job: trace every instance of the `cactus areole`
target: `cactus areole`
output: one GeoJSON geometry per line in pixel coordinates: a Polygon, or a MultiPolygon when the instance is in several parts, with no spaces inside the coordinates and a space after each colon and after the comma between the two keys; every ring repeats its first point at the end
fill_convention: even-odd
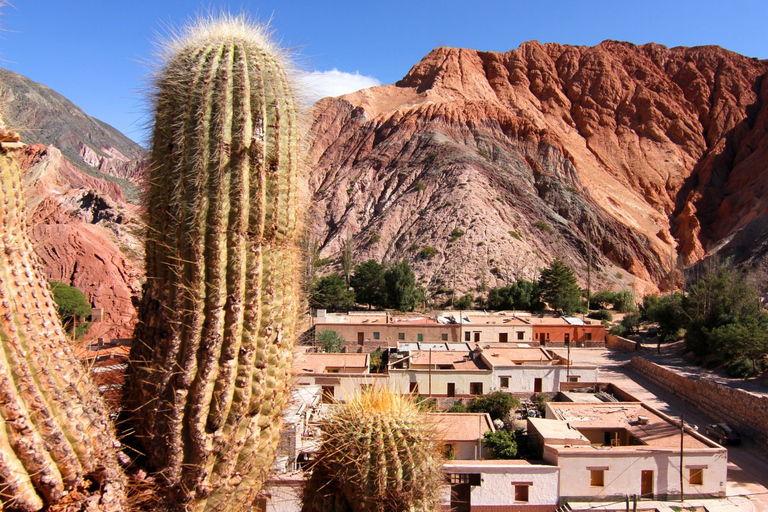
{"type": "Polygon", "coordinates": [[[288,386],[299,299],[297,238],[301,209],[296,116],[292,89],[280,55],[266,39],[263,29],[242,19],[225,17],[221,20],[198,23],[168,45],[167,57],[155,80],[155,116],[147,200],[146,283],[132,355],[129,388],[136,416],[136,431],[152,467],[160,474],[173,502],[182,510],[248,510],[261,488],[274,457],[288,386]]]}

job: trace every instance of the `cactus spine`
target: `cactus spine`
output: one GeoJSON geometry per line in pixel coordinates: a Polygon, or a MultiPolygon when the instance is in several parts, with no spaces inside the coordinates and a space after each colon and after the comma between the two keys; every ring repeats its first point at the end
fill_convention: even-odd
{"type": "Polygon", "coordinates": [[[77,359],[61,327],[52,296],[35,256],[27,234],[19,166],[15,158],[0,151],[0,413],[3,423],[0,433],[0,509],[36,511],[59,500],[70,490],[85,483],[86,478],[101,484],[99,510],[123,510],[125,497],[125,480],[117,462],[117,440],[100,397],[77,359]]]}
{"type": "Polygon", "coordinates": [[[264,29],[241,18],[199,22],[170,44],[167,57],[155,80],[155,115],[147,205],[149,234],[146,246],[147,282],[139,313],[130,379],[138,433],[151,465],[161,474],[173,502],[185,510],[243,510],[251,505],[262,485],[274,457],[288,387],[299,300],[297,239],[301,210],[294,97],[282,60],[264,35],[264,29]]]}
{"type": "Polygon", "coordinates": [[[410,397],[377,388],[355,396],[337,408],[322,426],[323,442],[310,478],[305,487],[303,512],[375,512],[438,511],[439,486],[442,482],[441,461],[433,428],[427,416],[410,397]]]}

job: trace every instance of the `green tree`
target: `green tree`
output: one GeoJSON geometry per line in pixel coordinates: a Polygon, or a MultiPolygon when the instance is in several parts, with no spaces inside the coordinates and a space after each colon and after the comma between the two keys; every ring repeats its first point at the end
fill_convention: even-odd
{"type": "Polygon", "coordinates": [[[521,310],[540,310],[543,306],[539,299],[540,292],[538,283],[528,281],[520,278],[516,282],[509,286],[494,288],[489,291],[487,307],[494,310],[508,309],[521,310]]]}
{"type": "Polygon", "coordinates": [[[340,261],[342,273],[346,283],[350,286],[350,279],[353,268],[353,250],[352,237],[346,239],[343,245],[340,261]]]}
{"type": "Polygon", "coordinates": [[[313,307],[324,308],[330,310],[342,310],[354,307],[355,301],[355,294],[354,290],[350,290],[343,277],[339,274],[331,274],[318,280],[313,289],[311,297],[311,303],[313,307]]]}
{"type": "Polygon", "coordinates": [[[330,353],[337,353],[342,351],[345,341],[336,331],[330,330],[323,330],[317,334],[317,341],[323,352],[330,353]]]}
{"type": "Polygon", "coordinates": [[[54,300],[57,306],[57,310],[63,326],[72,330],[72,334],[74,338],[78,338],[87,332],[88,323],[82,323],[78,325],[79,321],[83,320],[90,317],[92,310],[90,304],[84,294],[76,288],[57,281],[51,281],[50,284],[54,300]]]}
{"type": "Polygon", "coordinates": [[[686,325],[686,314],[683,308],[684,297],[681,293],[678,292],[660,297],[653,295],[644,297],[641,312],[641,318],[651,322],[655,322],[659,324],[660,334],[660,339],[672,340],[677,338],[679,331],[686,325]]]}
{"type": "Polygon", "coordinates": [[[387,306],[387,291],[385,277],[386,267],[372,259],[370,259],[355,266],[354,273],[349,282],[355,291],[357,302],[378,308],[383,308],[387,306]]]}
{"type": "Polygon", "coordinates": [[[384,276],[385,280],[389,306],[400,311],[412,311],[418,302],[419,296],[415,280],[415,275],[409,263],[404,260],[400,260],[387,269],[384,276]]]}
{"type": "Polygon", "coordinates": [[[473,294],[468,293],[464,295],[456,302],[455,307],[460,310],[471,309],[475,298],[473,294]]]}
{"type": "Polygon", "coordinates": [[[560,259],[556,258],[549,267],[542,269],[539,281],[539,286],[541,293],[542,300],[548,304],[550,308],[557,310],[561,310],[566,314],[572,314],[577,311],[580,305],[581,291],[577,284],[576,278],[572,270],[560,259]]]}
{"type": "Polygon", "coordinates": [[[506,420],[511,410],[520,407],[520,401],[514,396],[508,393],[501,391],[497,391],[474,399],[468,404],[467,408],[468,412],[486,412],[494,419],[506,420]]]}
{"type": "Polygon", "coordinates": [[[497,430],[496,432],[488,431],[484,436],[484,441],[487,446],[492,449],[493,453],[495,459],[513,459],[517,456],[518,448],[513,434],[506,430],[497,430]]]}

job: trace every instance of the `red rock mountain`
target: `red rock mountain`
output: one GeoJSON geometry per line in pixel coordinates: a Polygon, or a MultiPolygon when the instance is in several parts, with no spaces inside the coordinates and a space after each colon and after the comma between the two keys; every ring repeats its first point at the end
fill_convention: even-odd
{"type": "Polygon", "coordinates": [[[131,337],[136,319],[133,297],[138,296],[143,276],[143,241],[139,207],[125,199],[126,192],[135,202],[141,181],[143,149],[108,125],[89,117],[69,101],[48,88],[9,71],[0,70],[0,110],[9,129],[21,134],[22,141],[30,145],[18,153],[22,159],[31,235],[38,256],[48,279],[67,283],[83,291],[93,307],[103,308],[103,320],[93,324],[88,337],[131,337]]]}
{"type": "Polygon", "coordinates": [[[449,48],[434,49],[399,82],[320,101],[313,109],[311,155],[313,204],[311,233],[325,257],[338,257],[345,242],[351,239],[357,262],[369,258],[387,261],[405,257],[412,262],[421,282],[434,292],[440,290],[475,291],[486,286],[499,286],[519,277],[531,278],[556,255],[566,259],[584,280],[589,252],[593,257],[593,276],[601,287],[630,288],[643,292],[670,286],[676,267],[692,264],[720,250],[742,262],[762,257],[766,251],[768,195],[768,64],[715,47],[675,48],[608,41],[591,48],[529,42],[506,54],[449,48]]]}

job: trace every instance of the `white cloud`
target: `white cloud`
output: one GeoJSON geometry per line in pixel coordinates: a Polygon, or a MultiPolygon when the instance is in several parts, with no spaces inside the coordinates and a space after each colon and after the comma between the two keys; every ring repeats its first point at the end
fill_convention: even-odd
{"type": "Polygon", "coordinates": [[[358,72],[352,73],[345,72],[335,69],[328,71],[313,71],[308,73],[304,73],[299,76],[300,83],[305,87],[304,94],[310,102],[314,102],[324,97],[332,96],[338,96],[366,88],[381,85],[376,78],[359,74],[358,72]]]}

